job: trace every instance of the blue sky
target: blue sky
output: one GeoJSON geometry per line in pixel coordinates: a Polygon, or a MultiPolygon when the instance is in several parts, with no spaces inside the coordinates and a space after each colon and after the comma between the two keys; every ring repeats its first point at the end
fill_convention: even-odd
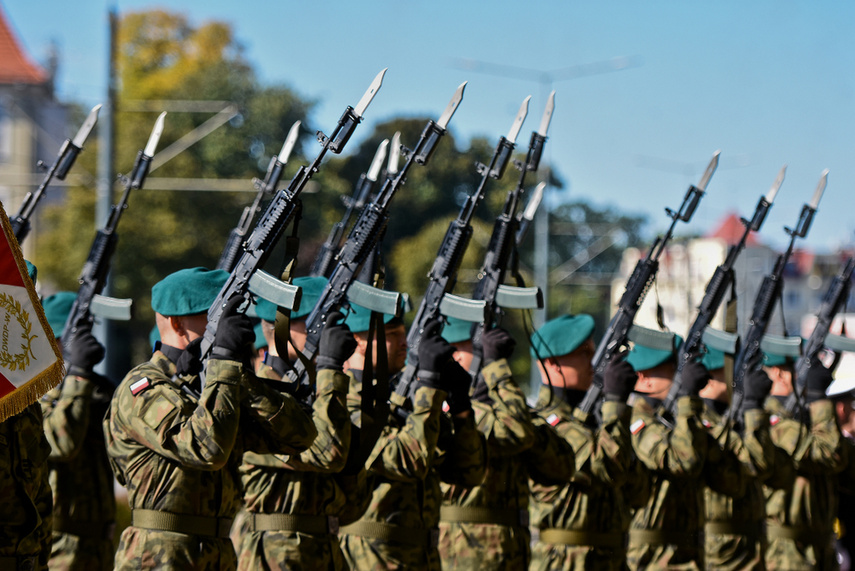
{"type": "MultiPolygon", "coordinates": [[[[492,141],[505,134],[523,98],[531,93],[533,102],[519,142],[524,145],[540,120],[550,76],[555,78],[556,104],[546,155],[568,186],[554,195],[553,201],[580,199],[648,215],[652,232],[663,231],[669,221],[662,209],[679,205],[689,183],[696,182],[715,149],[721,149],[721,163],[692,222],[681,231],[706,232],[730,211],[749,217],[760,195],[768,190],[782,164],[788,164],[787,178],[763,229],[761,240],[782,248],[788,241],[781,227],[795,224],[802,204],[810,199],[823,168],[830,169],[827,189],[808,238],[800,245],[823,252],[853,243],[855,170],[852,154],[855,135],[855,3],[838,1],[596,1],[546,0],[474,2],[448,1],[299,2],[170,0],[168,9],[185,13],[193,24],[215,19],[231,23],[247,57],[264,82],[288,84],[303,96],[321,101],[312,124],[330,130],[347,104],[354,105],[378,70],[389,67],[385,82],[356,134],[369,132],[371,123],[397,116],[441,112],[457,85],[468,79],[467,93],[450,126],[458,137],[486,136],[492,141]],[[547,72],[543,81],[461,69],[459,58],[547,72]],[[554,71],[629,56],[636,65],[614,72],[564,79],[554,71]]],[[[24,46],[41,62],[52,39],[61,47],[60,97],[93,105],[101,100],[106,81],[106,1],[0,0],[24,46]]],[[[116,1],[119,12],[156,8],[163,4],[134,0],[116,1]]]]}

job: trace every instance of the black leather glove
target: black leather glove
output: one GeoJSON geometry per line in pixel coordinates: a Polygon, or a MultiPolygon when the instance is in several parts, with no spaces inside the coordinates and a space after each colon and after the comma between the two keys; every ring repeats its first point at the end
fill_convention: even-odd
{"type": "Polygon", "coordinates": [[[827,398],[826,391],[833,379],[831,370],[824,365],[818,357],[813,357],[809,362],[809,366],[806,377],[806,387],[805,402],[810,403],[827,398]]]}
{"type": "Polygon", "coordinates": [[[448,388],[448,394],[446,401],[449,406],[449,411],[452,416],[472,409],[470,396],[469,395],[472,378],[470,374],[457,362],[452,359],[446,365],[442,372],[442,384],[448,388]]]}
{"type": "Polygon", "coordinates": [[[68,374],[88,378],[92,376],[94,367],[103,360],[105,353],[105,348],[94,336],[91,331],[91,324],[80,327],[74,334],[67,349],[69,366],[67,370],[68,374]]]}
{"type": "Polygon", "coordinates": [[[209,358],[242,361],[248,356],[255,339],[254,329],[250,318],[244,313],[237,311],[241,304],[245,301],[242,296],[236,295],[227,301],[218,325],[212,350],[209,358]]]}
{"type": "Polygon", "coordinates": [[[437,320],[432,320],[426,324],[418,349],[419,363],[418,377],[420,382],[433,388],[446,390],[441,378],[441,373],[446,365],[452,358],[455,348],[440,336],[441,323],[437,320]]]}
{"type": "Polygon", "coordinates": [[[624,350],[613,357],[606,367],[603,374],[603,388],[606,401],[625,403],[633,390],[638,378],[637,374],[630,364],[625,361],[629,351],[624,350]]]}
{"type": "Polygon", "coordinates": [[[750,372],[745,380],[744,393],[744,410],[763,408],[763,403],[770,391],[772,386],[772,381],[763,369],[757,369],[750,372]]]}
{"type": "Polygon", "coordinates": [[[317,362],[317,370],[325,369],[342,370],[344,362],[352,355],[357,346],[355,338],[347,325],[342,322],[344,315],[337,310],[329,314],[321,334],[318,351],[317,362]]]}
{"type": "Polygon", "coordinates": [[[690,358],[684,366],[681,374],[682,378],[682,383],[677,396],[697,396],[700,391],[706,386],[711,377],[707,369],[696,359],[690,358]]]}
{"type": "Polygon", "coordinates": [[[500,359],[509,359],[513,353],[516,342],[506,330],[500,328],[496,328],[485,332],[481,339],[484,364],[486,365],[500,359]]]}

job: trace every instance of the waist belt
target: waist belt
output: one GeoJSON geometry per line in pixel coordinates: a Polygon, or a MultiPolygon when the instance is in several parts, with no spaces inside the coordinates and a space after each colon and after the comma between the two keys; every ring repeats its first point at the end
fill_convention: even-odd
{"type": "Polygon", "coordinates": [[[103,521],[90,522],[84,521],[73,521],[60,516],[54,516],[53,521],[52,532],[73,535],[82,538],[113,541],[116,524],[114,521],[105,522],[103,521]]]}
{"type": "Polygon", "coordinates": [[[761,522],[707,522],[704,527],[704,531],[707,536],[716,535],[739,535],[753,538],[757,538],[765,536],[764,524],[761,522]]]}
{"type": "Polygon", "coordinates": [[[429,548],[434,548],[438,545],[439,529],[410,528],[379,522],[360,520],[352,524],[342,527],[340,531],[344,534],[356,535],[383,541],[393,541],[416,547],[429,548]]]}
{"type": "Polygon", "coordinates": [[[540,541],[545,543],[614,548],[622,548],[625,544],[625,536],[620,533],[604,533],[548,528],[540,531],[540,541]]]}
{"type": "Polygon", "coordinates": [[[339,530],[338,518],[334,516],[319,516],[284,514],[249,513],[246,521],[248,531],[285,531],[312,535],[337,534],[339,530]]]}
{"type": "Polygon", "coordinates": [[[31,571],[38,568],[38,556],[20,556],[18,557],[0,557],[0,569],[20,571],[31,571]]]}
{"type": "Polygon", "coordinates": [[[174,532],[189,535],[222,538],[228,538],[233,518],[223,518],[178,514],[162,511],[143,509],[132,509],[132,526],[147,529],[174,532]]]}
{"type": "Polygon", "coordinates": [[[777,524],[767,523],[767,534],[770,539],[788,539],[814,545],[826,545],[832,543],[833,533],[831,530],[811,530],[803,527],[793,526],[782,526],[777,524]]]}
{"type": "Polygon", "coordinates": [[[699,541],[700,537],[697,533],[685,532],[679,532],[660,530],[651,530],[631,529],[629,532],[629,542],[632,544],[649,544],[664,545],[668,544],[696,548],[699,546],[699,541]]]}
{"type": "Polygon", "coordinates": [[[441,506],[440,511],[440,520],[449,523],[477,523],[501,525],[511,527],[527,527],[529,523],[529,517],[528,510],[500,509],[493,509],[477,507],[453,506],[441,506]]]}

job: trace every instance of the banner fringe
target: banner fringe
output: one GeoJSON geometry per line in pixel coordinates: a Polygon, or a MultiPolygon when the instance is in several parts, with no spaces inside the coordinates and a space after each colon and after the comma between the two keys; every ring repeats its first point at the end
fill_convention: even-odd
{"type": "Polygon", "coordinates": [[[10,417],[19,414],[32,404],[38,401],[44,394],[58,385],[63,380],[65,373],[62,361],[54,363],[36,377],[3,398],[0,402],[0,422],[4,421],[10,417]]]}

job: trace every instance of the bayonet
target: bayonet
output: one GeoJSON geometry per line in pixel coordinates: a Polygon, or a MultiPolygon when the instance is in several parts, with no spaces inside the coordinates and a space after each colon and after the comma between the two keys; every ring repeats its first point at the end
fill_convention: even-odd
{"type": "Polygon", "coordinates": [[[291,127],[278,157],[279,163],[286,164],[295,145],[299,134],[299,130],[302,122],[298,120],[291,127]]]}
{"type": "Polygon", "coordinates": [[[91,109],[86,119],[79,129],[76,135],[72,140],[72,144],[78,148],[82,148],[91,131],[94,127],[97,121],[99,111],[101,107],[100,103],[91,109]]]}
{"type": "Polygon", "coordinates": [[[705,191],[706,187],[715,171],[718,165],[720,153],[720,150],[717,150],[714,154],[703,175],[697,187],[700,191],[705,191]]]}
{"type": "Polygon", "coordinates": [[[401,134],[400,131],[396,131],[392,138],[391,147],[389,154],[389,159],[387,165],[387,176],[391,178],[398,173],[399,168],[400,150],[401,146],[400,139],[401,134]]]}
{"type": "Polygon", "coordinates": [[[514,144],[524,122],[528,112],[529,102],[532,96],[527,96],[521,105],[517,115],[510,129],[506,138],[512,143],[514,144]]]}
{"type": "Polygon", "coordinates": [[[777,177],[769,191],[766,195],[765,199],[770,205],[773,203],[776,196],[784,180],[787,167],[787,165],[784,165],[779,172],[777,177]]]}
{"type": "Polygon", "coordinates": [[[153,157],[162,134],[165,120],[166,112],[164,111],[159,116],[152,131],[149,139],[144,149],[143,154],[149,158],[153,157]]]}
{"type": "Polygon", "coordinates": [[[440,116],[436,123],[436,125],[442,129],[446,129],[449,122],[456,110],[462,100],[465,88],[467,83],[465,80],[457,89],[448,104],[446,108],[440,116]]]}
{"type": "Polygon", "coordinates": [[[531,221],[534,217],[542,199],[545,187],[546,187],[546,182],[540,182],[532,192],[522,217],[525,220],[531,221]]]}
{"type": "Polygon", "coordinates": [[[546,137],[549,126],[551,121],[552,115],[554,108],[554,103],[555,91],[553,90],[550,95],[547,102],[538,132],[541,136],[546,137]]]}
{"type": "Polygon", "coordinates": [[[372,182],[376,182],[378,176],[385,158],[389,141],[388,139],[384,139],[378,147],[369,169],[366,175],[367,179],[372,182]]]}
{"type": "Polygon", "coordinates": [[[360,119],[364,114],[364,112],[370,104],[381,86],[385,74],[388,68],[385,68],[379,72],[370,85],[368,89],[362,97],[354,109],[355,115],[360,119]]]}
{"type": "Polygon", "coordinates": [[[827,182],[828,173],[828,169],[826,169],[822,172],[821,177],[813,196],[811,201],[809,205],[812,209],[816,210],[825,190],[827,182]]]}

